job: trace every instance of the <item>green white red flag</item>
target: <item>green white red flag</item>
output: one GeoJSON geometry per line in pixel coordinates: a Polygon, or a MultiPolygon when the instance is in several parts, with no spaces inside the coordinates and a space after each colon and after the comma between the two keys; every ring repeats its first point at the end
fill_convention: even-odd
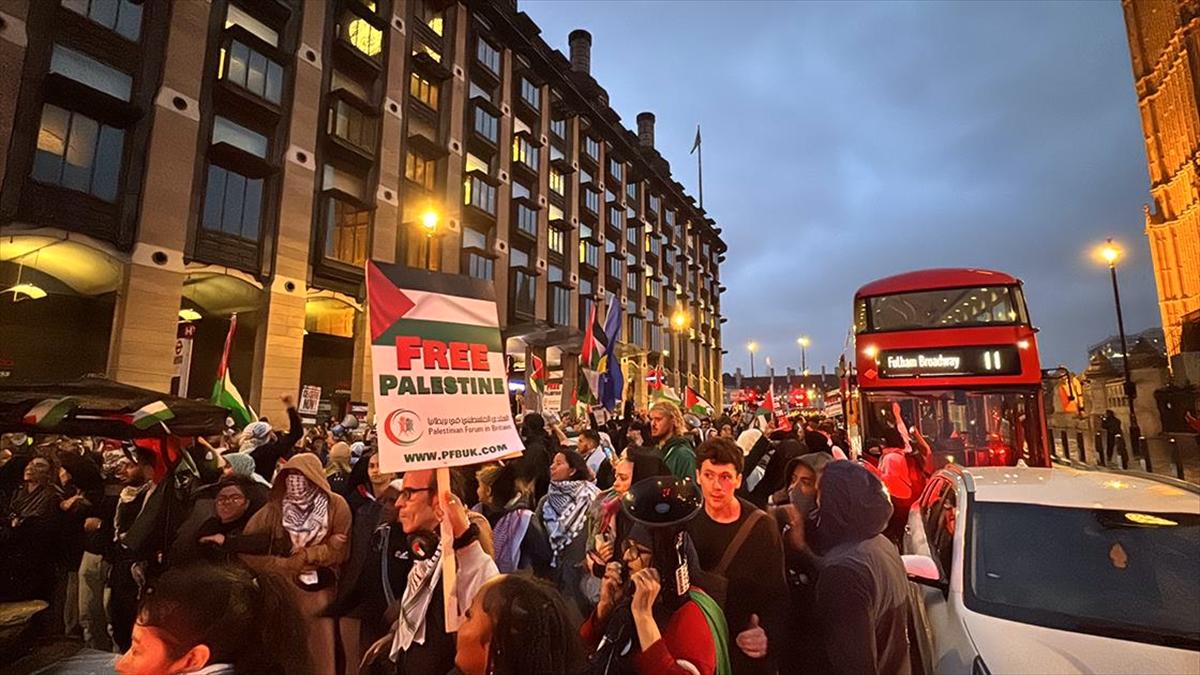
{"type": "Polygon", "coordinates": [[[605,332],[599,321],[597,314],[597,303],[593,302],[591,306],[580,355],[575,400],[575,404],[597,405],[600,401],[600,376],[606,369],[606,359],[605,332]]]}
{"type": "Polygon", "coordinates": [[[684,410],[700,416],[711,416],[715,410],[714,406],[689,385],[685,390],[685,395],[683,405],[684,410]]]}
{"type": "Polygon", "coordinates": [[[78,403],[73,397],[47,398],[34,405],[24,416],[22,422],[27,425],[36,426],[43,429],[53,429],[68,414],[77,407],[78,403]]]}
{"type": "Polygon", "coordinates": [[[228,366],[232,343],[236,331],[237,317],[234,313],[231,320],[218,370],[217,377],[211,397],[211,402],[228,410],[231,416],[239,428],[243,427],[257,420],[257,416],[244,401],[240,393],[232,381],[228,366]]]}
{"type": "Polygon", "coordinates": [[[544,363],[542,359],[535,355],[531,355],[531,366],[528,376],[528,388],[533,392],[539,395],[544,394],[546,377],[544,363]]]}

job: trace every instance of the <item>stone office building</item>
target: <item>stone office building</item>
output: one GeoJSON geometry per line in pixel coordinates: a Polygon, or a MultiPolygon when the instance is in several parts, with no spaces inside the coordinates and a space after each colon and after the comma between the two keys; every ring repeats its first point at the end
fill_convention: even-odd
{"type": "Polygon", "coordinates": [[[61,379],[99,371],[120,381],[165,391],[178,385],[175,350],[179,321],[191,321],[195,337],[186,395],[208,395],[231,316],[239,317],[231,364],[234,381],[260,413],[280,417],[279,396],[315,384],[335,404],[370,399],[370,366],[364,327],[363,264],[369,258],[493,280],[516,381],[531,355],[540,356],[569,392],[589,306],[620,302],[625,310],[620,353],[639,400],[646,400],[644,369],[664,366],[712,400],[721,401],[720,265],[727,249],[715,224],[684,191],[654,147],[654,115],[639,114],[636,133],[624,127],[589,70],[591,35],[573,31],[568,57],[550,47],[533,21],[510,1],[380,0],[173,0],[0,0],[0,290],[0,375],[11,381],[61,379]]]}

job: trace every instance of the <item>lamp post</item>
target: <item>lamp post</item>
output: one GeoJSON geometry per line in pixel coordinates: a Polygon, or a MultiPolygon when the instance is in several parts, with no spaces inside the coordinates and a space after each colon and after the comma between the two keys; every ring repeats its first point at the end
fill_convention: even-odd
{"type": "Polygon", "coordinates": [[[806,365],[806,349],[810,344],[810,339],[806,336],[797,337],[797,344],[800,346],[802,354],[802,361],[801,366],[802,374],[806,376],[808,372],[806,365]]]}
{"type": "Polygon", "coordinates": [[[752,341],[747,344],[747,348],[749,352],[750,362],[751,378],[755,378],[754,363],[754,353],[758,350],[758,345],[756,341],[752,341]]]}
{"type": "Polygon", "coordinates": [[[1119,333],[1121,344],[1125,397],[1127,402],[1130,421],[1129,434],[1133,448],[1140,450],[1138,446],[1140,439],[1140,427],[1137,420],[1135,409],[1136,389],[1131,378],[1127,340],[1123,320],[1123,315],[1116,270],[1116,264],[1121,255],[1121,249],[1113,242],[1112,238],[1108,238],[1100,250],[1100,255],[1107,263],[1109,267],[1119,333]]]}
{"type": "Polygon", "coordinates": [[[683,377],[683,365],[681,359],[683,351],[683,332],[687,329],[689,321],[687,313],[680,309],[676,309],[671,318],[671,322],[672,332],[676,334],[678,341],[676,348],[676,357],[677,386],[679,386],[683,377]]]}
{"type": "Polygon", "coordinates": [[[437,233],[440,222],[440,216],[436,209],[431,205],[427,205],[420,215],[420,225],[426,236],[425,247],[425,268],[433,270],[433,238],[437,233]]]}

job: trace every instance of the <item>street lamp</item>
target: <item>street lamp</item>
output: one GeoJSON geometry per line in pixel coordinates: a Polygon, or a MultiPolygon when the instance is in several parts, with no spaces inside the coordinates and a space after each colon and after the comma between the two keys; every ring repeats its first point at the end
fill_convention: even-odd
{"type": "Polygon", "coordinates": [[[751,378],[755,377],[754,368],[754,354],[758,348],[758,344],[754,341],[750,341],[747,345],[750,357],[750,362],[751,378]]]}
{"type": "Polygon", "coordinates": [[[1137,450],[1140,437],[1140,428],[1136,416],[1135,407],[1136,389],[1131,378],[1127,340],[1123,322],[1123,316],[1116,271],[1116,264],[1122,253],[1121,249],[1113,242],[1112,238],[1108,238],[1105,243],[1099,250],[1100,257],[1108,264],[1114,298],[1119,335],[1121,343],[1125,396],[1127,402],[1130,421],[1129,433],[1133,447],[1137,450]]]}
{"type": "Polygon", "coordinates": [[[426,236],[425,245],[425,251],[426,255],[425,266],[428,270],[433,268],[433,237],[437,234],[440,223],[440,215],[432,204],[427,204],[425,208],[420,214],[419,219],[419,223],[426,236]]]}
{"type": "Polygon", "coordinates": [[[807,376],[808,372],[806,365],[806,349],[810,344],[810,339],[806,336],[797,337],[797,343],[800,347],[802,352],[802,373],[807,376]]]}
{"type": "Polygon", "coordinates": [[[670,320],[670,325],[678,340],[676,352],[676,371],[677,375],[676,382],[678,387],[681,383],[683,378],[683,368],[682,357],[685,352],[683,341],[683,332],[687,329],[689,322],[689,317],[687,313],[681,309],[677,308],[673,313],[670,320]]]}

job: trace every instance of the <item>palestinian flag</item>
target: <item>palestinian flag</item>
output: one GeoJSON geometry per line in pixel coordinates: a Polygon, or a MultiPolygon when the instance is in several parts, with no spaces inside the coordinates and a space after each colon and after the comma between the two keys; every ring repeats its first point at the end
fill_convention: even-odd
{"type": "Polygon", "coordinates": [[[531,355],[531,367],[528,372],[527,383],[529,390],[539,395],[544,394],[546,377],[544,363],[542,359],[535,355],[531,355]]]}
{"type": "Polygon", "coordinates": [[[174,413],[169,409],[167,405],[160,400],[148,404],[133,412],[128,418],[129,423],[136,428],[140,430],[144,430],[170,419],[174,418],[174,413]]]}
{"type": "Polygon", "coordinates": [[[685,412],[689,412],[701,416],[711,416],[714,412],[714,407],[693,388],[690,386],[686,386],[683,404],[683,408],[685,412]]]}
{"type": "Polygon", "coordinates": [[[651,396],[652,400],[656,401],[663,400],[669,401],[677,405],[681,405],[683,401],[673,387],[664,386],[652,391],[651,396]]]}
{"type": "Polygon", "coordinates": [[[235,313],[231,320],[211,399],[212,403],[227,409],[238,427],[243,427],[257,420],[256,414],[245,403],[240,393],[232,381],[228,368],[229,360],[232,344],[236,329],[237,318],[235,313]]]}
{"type": "Polygon", "coordinates": [[[38,427],[44,429],[52,429],[68,414],[78,406],[78,402],[73,397],[63,397],[45,399],[34,405],[24,416],[22,420],[23,424],[38,427]]]}
{"type": "Polygon", "coordinates": [[[605,330],[599,323],[596,303],[593,302],[589,312],[589,318],[584,337],[580,356],[576,392],[576,404],[597,405],[600,401],[599,379],[606,368],[606,346],[604,342],[605,330]]]}
{"type": "Polygon", "coordinates": [[[769,388],[761,405],[760,404],[755,413],[756,416],[765,416],[769,414],[773,415],[776,410],[773,393],[769,388]]]}

